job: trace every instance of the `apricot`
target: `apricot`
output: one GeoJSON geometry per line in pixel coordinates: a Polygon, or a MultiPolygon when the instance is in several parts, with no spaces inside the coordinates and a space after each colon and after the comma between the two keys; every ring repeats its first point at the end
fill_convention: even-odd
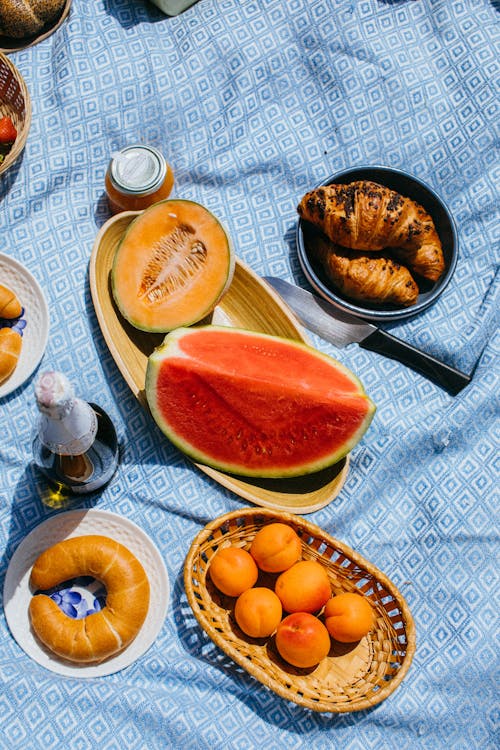
{"type": "Polygon", "coordinates": [[[247,551],[242,548],[234,546],[227,546],[219,549],[211,559],[208,571],[210,577],[214,585],[223,593],[229,596],[237,597],[256,583],[258,576],[258,568],[252,556],[247,551]]]}
{"type": "Polygon", "coordinates": [[[258,638],[268,637],[275,631],[281,620],[282,614],[282,605],[276,594],[270,589],[266,587],[255,587],[245,591],[237,599],[234,612],[235,618],[242,631],[251,637],[258,638]]]}
{"type": "Polygon", "coordinates": [[[285,617],[278,626],[276,633],[276,646],[283,659],[294,666],[302,668],[313,667],[328,655],[331,645],[330,637],[324,624],[315,616],[306,612],[296,612],[285,617]]]}
{"type": "Polygon", "coordinates": [[[336,640],[343,643],[351,643],[360,640],[371,630],[375,622],[375,616],[373,608],[368,599],[361,595],[353,592],[347,592],[335,596],[328,600],[324,608],[325,625],[330,635],[336,640]]]}
{"type": "Polygon", "coordinates": [[[277,578],[275,586],[275,591],[279,598],[285,611],[289,613],[300,612],[306,612],[313,613],[318,612],[331,597],[331,587],[325,567],[315,560],[303,560],[294,564],[277,578]]]}
{"type": "Polygon", "coordinates": [[[257,532],[251,544],[250,551],[258,566],[262,571],[274,573],[283,571],[289,568],[302,557],[302,548],[300,539],[294,529],[286,524],[277,522],[265,525],[257,532]]]}

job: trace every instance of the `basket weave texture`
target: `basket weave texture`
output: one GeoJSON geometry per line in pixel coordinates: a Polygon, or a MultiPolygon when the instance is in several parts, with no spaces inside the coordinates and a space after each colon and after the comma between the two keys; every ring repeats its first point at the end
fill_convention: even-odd
{"type": "MultiPolygon", "coordinates": [[[[386,576],[348,547],[322,531],[319,527],[296,515],[264,509],[245,509],[221,516],[205,526],[192,542],[184,567],[184,583],[188,601],[198,622],[215,644],[261,683],[282,697],[309,709],[320,712],[343,713],[370,708],[388,697],[399,685],[409,669],[415,649],[415,631],[412,616],[402,595],[386,576]],[[235,600],[222,594],[213,586],[207,573],[211,559],[220,547],[234,545],[248,549],[255,534],[265,524],[277,521],[289,524],[302,540],[302,558],[317,560],[326,567],[334,594],[354,591],[367,597],[375,610],[376,624],[372,631],[357,644],[341,644],[333,641],[329,655],[313,669],[297,669],[281,659],[273,639],[254,639],[247,636],[238,628],[233,613],[235,600]]],[[[267,580],[259,580],[256,585],[273,585],[274,578],[265,573],[267,580]]]]}
{"type": "Polygon", "coordinates": [[[0,165],[0,174],[4,172],[13,164],[24,149],[31,123],[31,102],[28,90],[24,80],[20,73],[7,56],[0,53],[0,118],[9,115],[17,131],[17,137],[10,151],[0,165]]]}

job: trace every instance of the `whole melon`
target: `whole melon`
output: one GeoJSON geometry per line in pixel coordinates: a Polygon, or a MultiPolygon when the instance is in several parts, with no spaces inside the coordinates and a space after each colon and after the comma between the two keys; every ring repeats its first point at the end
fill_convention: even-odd
{"type": "Polygon", "coordinates": [[[163,433],[182,451],[195,461],[226,472],[244,476],[284,478],[305,475],[325,468],[339,461],[360,441],[372,419],[375,407],[356,376],[341,363],[307,345],[283,338],[223,326],[201,326],[179,329],[167,335],[163,343],[148,358],[145,389],[151,413],[163,433]]]}
{"type": "Polygon", "coordinates": [[[44,27],[57,19],[65,4],[65,0],[0,0],[0,33],[14,38],[25,38],[39,33],[44,27]]]}
{"type": "Polygon", "coordinates": [[[149,332],[166,332],[198,322],[211,313],[231,283],[234,272],[235,258],[229,236],[217,218],[200,204],[185,199],[168,199],[154,204],[136,217],[128,227],[115,253],[111,276],[113,297],[122,316],[137,329],[149,332]]]}

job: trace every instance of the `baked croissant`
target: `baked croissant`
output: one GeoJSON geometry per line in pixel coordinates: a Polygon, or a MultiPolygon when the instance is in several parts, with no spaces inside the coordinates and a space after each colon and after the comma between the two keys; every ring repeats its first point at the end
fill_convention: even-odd
{"type": "Polygon", "coordinates": [[[317,188],[305,194],[297,209],[300,216],[320,229],[330,240],[344,247],[356,250],[379,251],[385,248],[400,248],[407,266],[425,278],[435,282],[440,276],[445,266],[441,243],[432,219],[422,206],[392,190],[371,181],[356,181],[349,184],[333,184],[317,188]]]}
{"type": "Polygon", "coordinates": [[[378,254],[369,254],[340,247],[319,235],[309,247],[323,268],[327,276],[343,295],[357,301],[367,302],[378,305],[394,305],[406,307],[416,303],[419,293],[418,287],[407,268],[393,260],[378,254]]]}
{"type": "Polygon", "coordinates": [[[0,330],[0,383],[6,380],[12,373],[16,367],[19,359],[22,343],[22,336],[12,328],[6,327],[0,330]]]}
{"type": "Polygon", "coordinates": [[[424,245],[416,249],[402,248],[403,247],[392,248],[391,253],[394,257],[409,268],[415,273],[422,277],[431,281],[437,281],[441,276],[444,270],[445,266],[443,254],[429,245],[424,245]]]}
{"type": "Polygon", "coordinates": [[[20,316],[22,311],[22,307],[15,293],[8,288],[0,284],[0,318],[13,319],[20,316]]]}

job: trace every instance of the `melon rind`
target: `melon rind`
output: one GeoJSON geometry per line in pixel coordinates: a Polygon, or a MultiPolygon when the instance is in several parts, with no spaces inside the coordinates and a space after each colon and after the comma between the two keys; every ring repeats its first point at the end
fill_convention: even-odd
{"type": "Polygon", "coordinates": [[[185,199],[168,198],[155,204],[142,212],[128,225],[115,251],[111,272],[111,288],[114,301],[122,317],[136,329],[150,333],[166,333],[181,327],[190,326],[202,320],[211,313],[230,287],[234,275],[236,260],[234,249],[229,233],[220,220],[201,204],[185,199]],[[189,314],[166,323],[159,322],[153,325],[148,325],[135,314],[126,300],[120,289],[120,285],[117,279],[117,269],[121,259],[122,248],[126,246],[127,240],[137,225],[152,210],[163,204],[168,211],[168,208],[177,204],[193,207],[204,212],[213,219],[220,229],[225,238],[227,253],[227,270],[224,282],[211,288],[207,283],[203,288],[203,303],[193,307],[189,314]]]}
{"type": "MultiPolygon", "coordinates": [[[[152,416],[160,429],[177,448],[197,463],[203,464],[224,472],[243,476],[265,478],[282,478],[302,476],[322,470],[338,462],[348,454],[360,441],[371,423],[375,410],[374,404],[366,394],[358,377],[344,365],[333,358],[305,344],[287,339],[224,326],[201,326],[192,328],[181,328],[168,334],[161,345],[150,355],[147,366],[145,389],[147,399],[152,416]],[[159,407],[157,395],[157,383],[162,363],[169,359],[184,356],[181,347],[184,338],[201,333],[205,330],[215,332],[219,331],[222,335],[221,346],[230,346],[230,337],[234,333],[261,340],[285,342],[292,356],[295,349],[328,364],[332,369],[332,374],[335,370],[347,378],[352,388],[345,391],[344,397],[347,402],[351,397],[362,402],[367,411],[359,426],[342,444],[316,460],[312,460],[287,466],[269,466],[265,468],[246,465],[238,460],[218,460],[200,449],[195,443],[196,433],[196,414],[193,415],[193,442],[178,434],[159,407]]],[[[213,362],[210,366],[217,372],[217,363],[213,362]]],[[[266,382],[266,373],[262,374],[262,383],[266,382]]],[[[245,384],[244,378],[240,378],[243,388],[245,384]]]]}

